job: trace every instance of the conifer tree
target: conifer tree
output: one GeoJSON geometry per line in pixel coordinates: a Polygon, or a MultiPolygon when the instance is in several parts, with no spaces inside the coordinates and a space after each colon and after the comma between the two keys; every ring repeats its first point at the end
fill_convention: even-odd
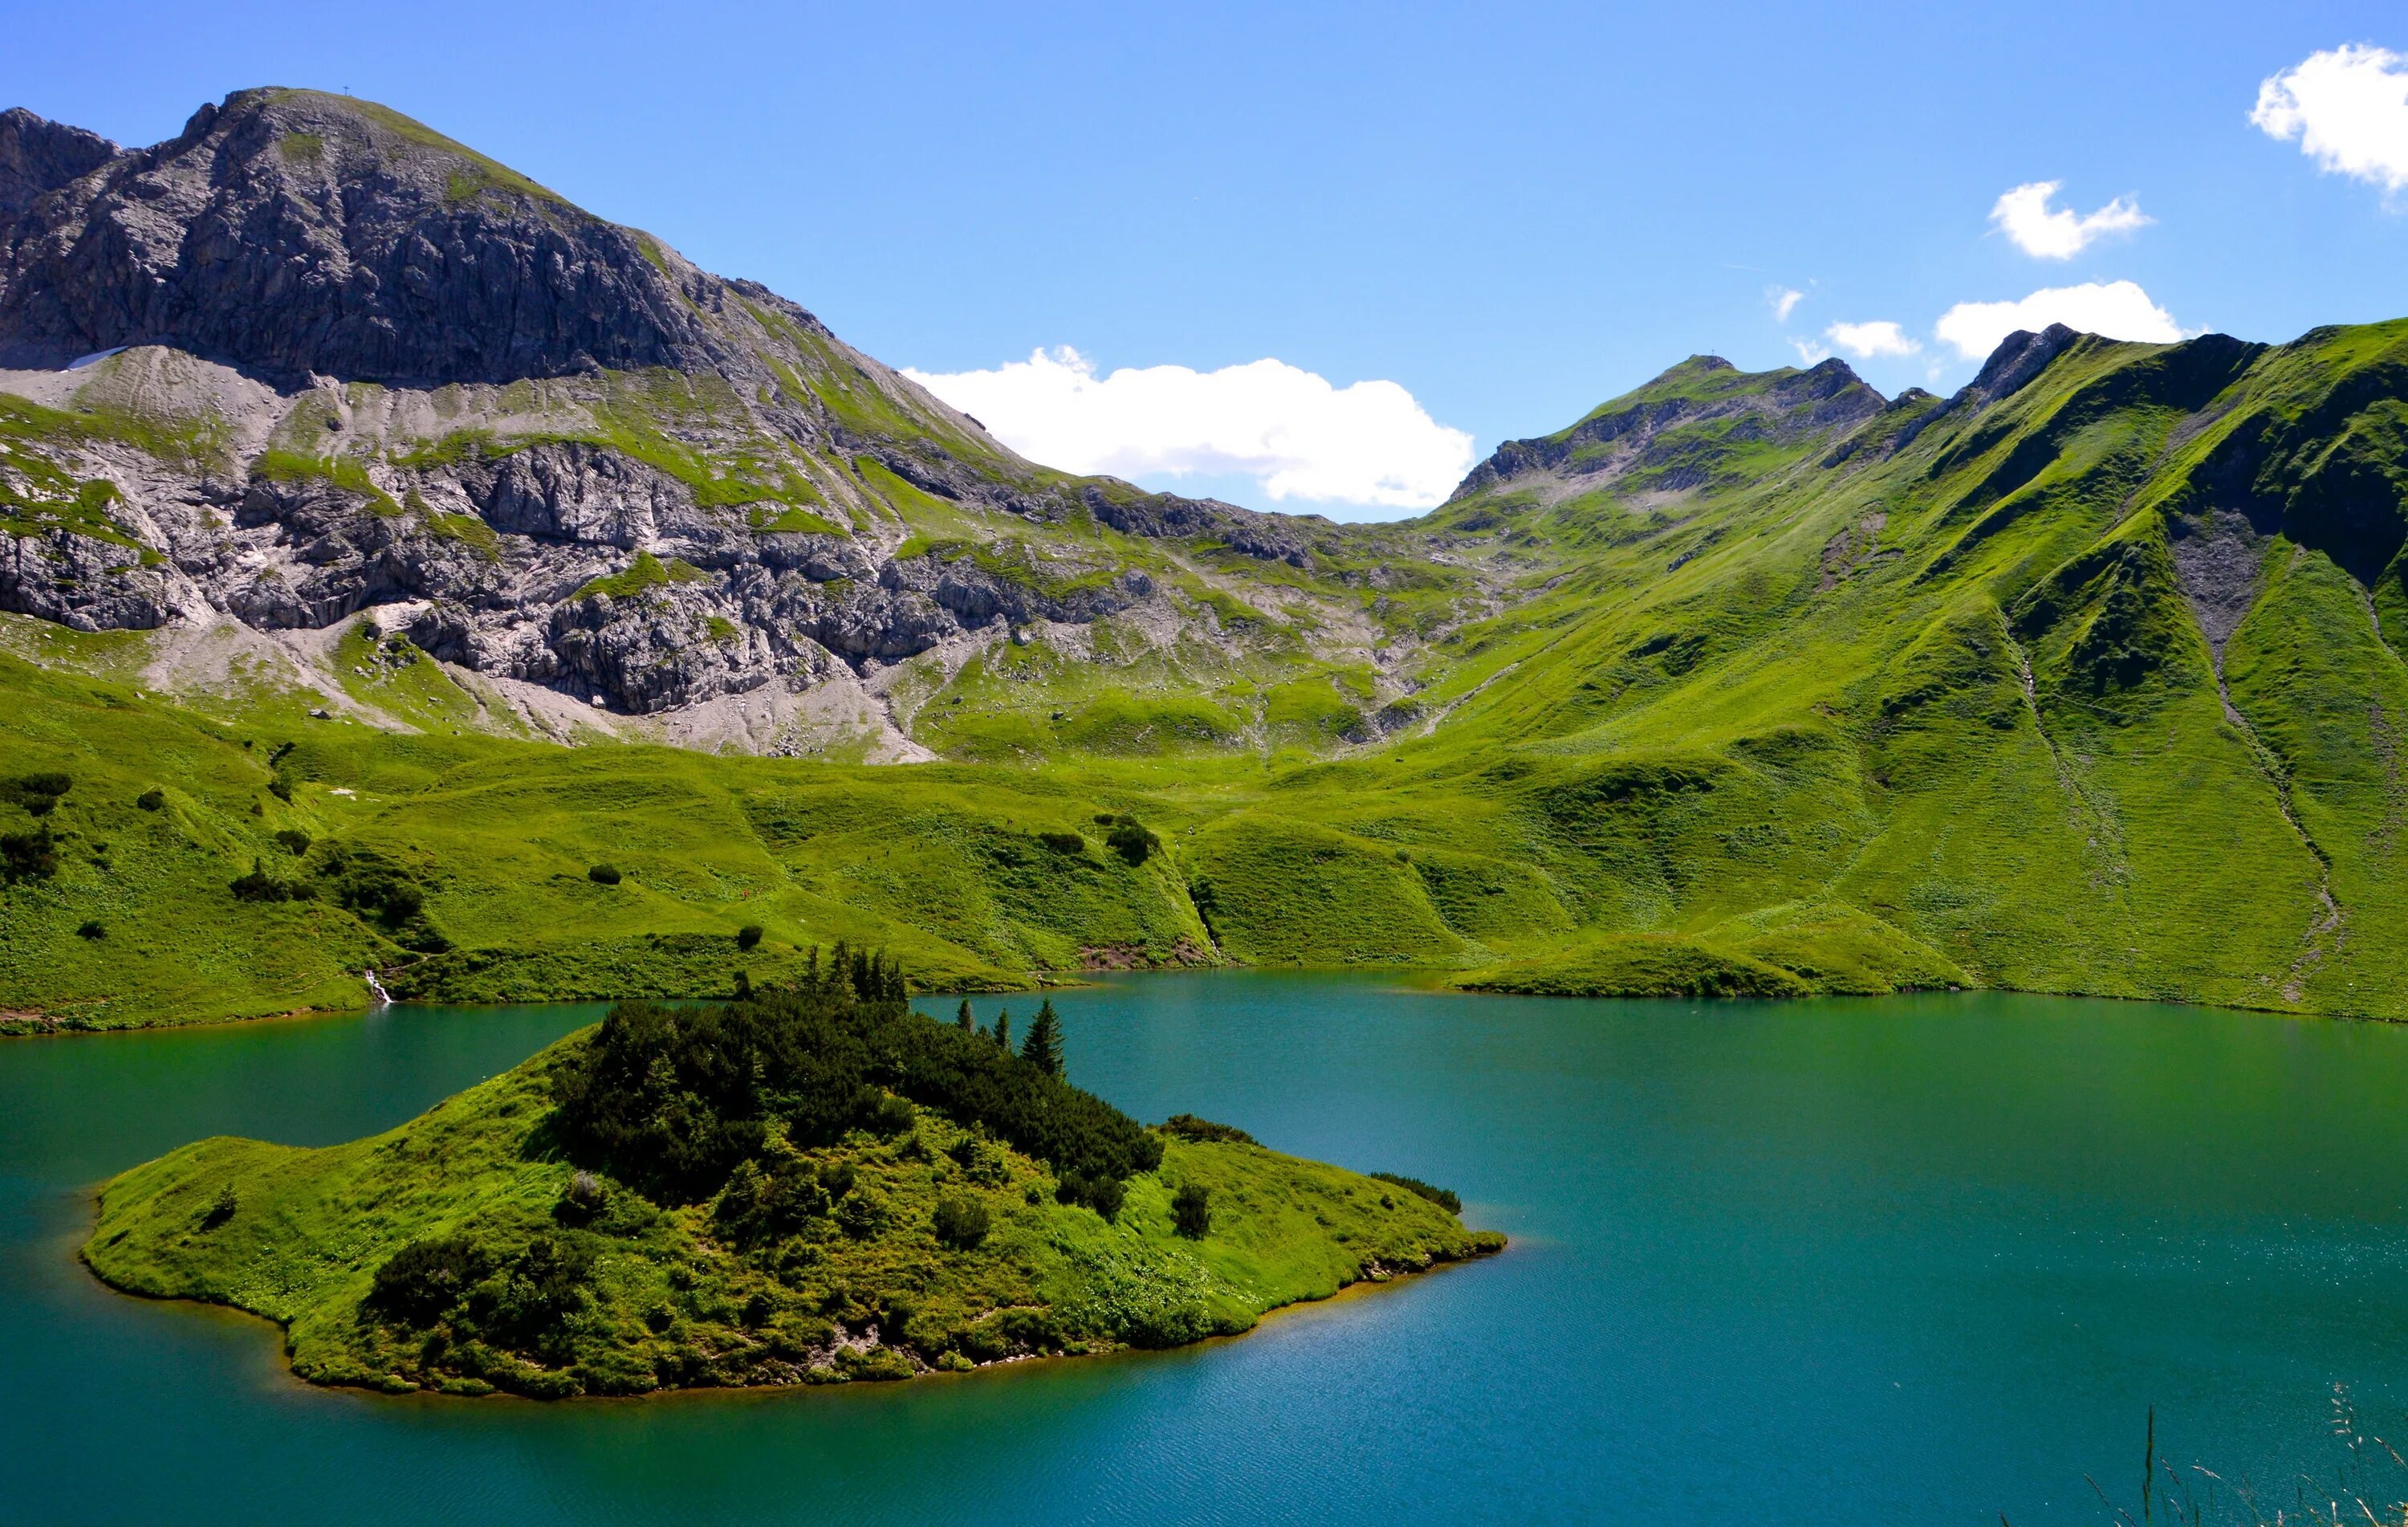
{"type": "Polygon", "coordinates": [[[1022,1058],[1054,1076],[1062,1076],[1064,1069],[1059,1021],[1049,999],[1045,1000],[1030,1028],[1021,1052],[1022,1058]]]}
{"type": "Polygon", "coordinates": [[[1010,1022],[1008,1007],[999,1011],[991,1036],[998,1046],[1008,1051],[1010,1047],[1010,1022]]]}
{"type": "Polygon", "coordinates": [[[966,997],[959,1005],[956,1021],[957,1027],[966,1031],[973,1030],[976,1027],[970,1002],[966,997]]]}

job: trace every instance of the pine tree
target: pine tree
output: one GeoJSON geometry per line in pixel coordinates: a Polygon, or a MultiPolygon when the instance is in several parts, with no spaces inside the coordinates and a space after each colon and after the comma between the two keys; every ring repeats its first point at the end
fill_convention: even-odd
{"type": "Polygon", "coordinates": [[[1057,1078],[1064,1073],[1060,1024],[1049,999],[1044,1001],[1030,1029],[1021,1052],[1022,1058],[1057,1078]]]}
{"type": "Polygon", "coordinates": [[[999,1011],[991,1036],[998,1046],[1008,1051],[1010,1047],[1010,1021],[1008,1008],[999,1011]]]}
{"type": "Polygon", "coordinates": [[[966,1031],[974,1030],[976,1026],[969,1001],[966,997],[961,1002],[957,1014],[956,1024],[959,1029],[966,1031]]]}

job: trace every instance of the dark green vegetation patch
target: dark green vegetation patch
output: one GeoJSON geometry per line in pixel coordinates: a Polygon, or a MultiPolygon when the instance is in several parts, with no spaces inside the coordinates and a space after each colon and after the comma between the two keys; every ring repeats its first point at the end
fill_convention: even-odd
{"type": "Polygon", "coordinates": [[[1170,1345],[1246,1330],[1268,1308],[1501,1247],[1502,1236],[1464,1230],[1445,1198],[1268,1151],[1221,1125],[1152,1131],[982,1032],[910,1013],[893,964],[864,955],[822,963],[814,951],[799,986],[698,1009],[636,1003],[388,1134],[316,1151],[222,1137],[194,1144],[110,1182],[84,1258],[105,1280],[134,1292],[231,1304],[283,1323],[295,1372],[317,1382],[550,1397],[698,1386],[842,1382],[966,1368],[1016,1355],[1170,1345]]]}

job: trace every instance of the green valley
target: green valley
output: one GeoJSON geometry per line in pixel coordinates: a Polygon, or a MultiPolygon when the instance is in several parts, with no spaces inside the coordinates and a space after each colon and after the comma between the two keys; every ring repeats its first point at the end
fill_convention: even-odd
{"type": "MultiPolygon", "coordinates": [[[[224,331],[250,368],[100,326],[43,343],[127,342],[84,366],[0,372],[0,494],[9,555],[0,622],[0,780],[67,779],[1,801],[0,1022],[18,1031],[183,1022],[359,1003],[371,968],[394,994],[452,1001],[703,996],[791,977],[808,949],[845,940],[892,950],[917,990],[1021,987],[1096,969],[1227,963],[1415,967],[1485,990],[1767,995],[1983,986],[2386,1017],[2408,1016],[2408,899],[2401,891],[2408,322],[2317,330],[2286,344],[2114,342],[2060,328],[2012,336],[1960,393],[1882,397],[1839,361],[1752,374],[1698,356],[1553,434],[1506,443],[1431,514],[1381,526],[1262,514],[1039,468],[785,302],[487,169],[449,140],[338,96],[243,92],[127,178],[241,154],[265,202],[378,230],[466,218],[499,251],[557,238],[638,305],[582,351],[456,358],[347,352],[296,380],[288,333],[224,331]],[[313,135],[309,154],[258,156],[278,132],[313,135]],[[382,186],[374,204],[326,200],[347,184],[382,186]]],[[[113,207],[112,170],[60,192],[113,207]]]]}

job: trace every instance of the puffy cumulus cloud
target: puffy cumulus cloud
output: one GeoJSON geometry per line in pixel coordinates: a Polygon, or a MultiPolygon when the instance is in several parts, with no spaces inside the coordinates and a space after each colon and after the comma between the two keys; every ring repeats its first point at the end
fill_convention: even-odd
{"type": "Polygon", "coordinates": [[[2120,281],[2040,290],[2018,301],[1960,303],[1946,310],[1934,328],[1938,338],[1968,359],[1985,359],[2007,335],[2017,330],[2039,331],[2057,322],[2077,330],[2119,339],[2167,342],[2185,338],[2170,312],[2155,303],[2136,282],[2120,281]]]}
{"type": "Polygon", "coordinates": [[[1099,375],[1092,361],[1068,346],[990,369],[945,374],[904,373],[949,404],[979,419],[1003,442],[1034,460],[1070,471],[1121,476],[1251,475],[1272,501],[1338,502],[1419,509],[1440,504],[1473,465],[1471,435],[1436,423],[1405,388],[1390,381],[1364,381],[1340,388],[1318,375],[1270,358],[1204,373],[1179,365],[1121,369],[1099,375]]]}
{"type": "Polygon", "coordinates": [[[1793,339],[1789,341],[1799,357],[1802,366],[1811,367],[1829,358],[1832,353],[1828,348],[1813,339],[1793,339]]]}
{"type": "Polygon", "coordinates": [[[1824,332],[1833,345],[1860,359],[1908,356],[1921,351],[1920,343],[1908,336],[1898,323],[1886,320],[1859,323],[1834,323],[1824,332]]]}
{"type": "Polygon", "coordinates": [[[2070,259],[2100,238],[2146,226],[2151,221],[2130,197],[2118,197],[2086,216],[2049,206],[2063,182],[2052,180],[2021,184],[2001,195],[1992,209],[1991,220],[2023,252],[2044,259],[2070,259]]]}
{"type": "Polygon", "coordinates": [[[2379,185],[2393,194],[2408,189],[2408,56],[2376,47],[2348,45],[2317,53],[2263,81],[2249,121],[2277,141],[2297,141],[2324,172],[2342,174],[2379,185]]]}
{"type": "Polygon", "coordinates": [[[1778,323],[1786,323],[1797,306],[1806,295],[1801,290],[1779,286],[1767,288],[1767,299],[1778,323]]]}

